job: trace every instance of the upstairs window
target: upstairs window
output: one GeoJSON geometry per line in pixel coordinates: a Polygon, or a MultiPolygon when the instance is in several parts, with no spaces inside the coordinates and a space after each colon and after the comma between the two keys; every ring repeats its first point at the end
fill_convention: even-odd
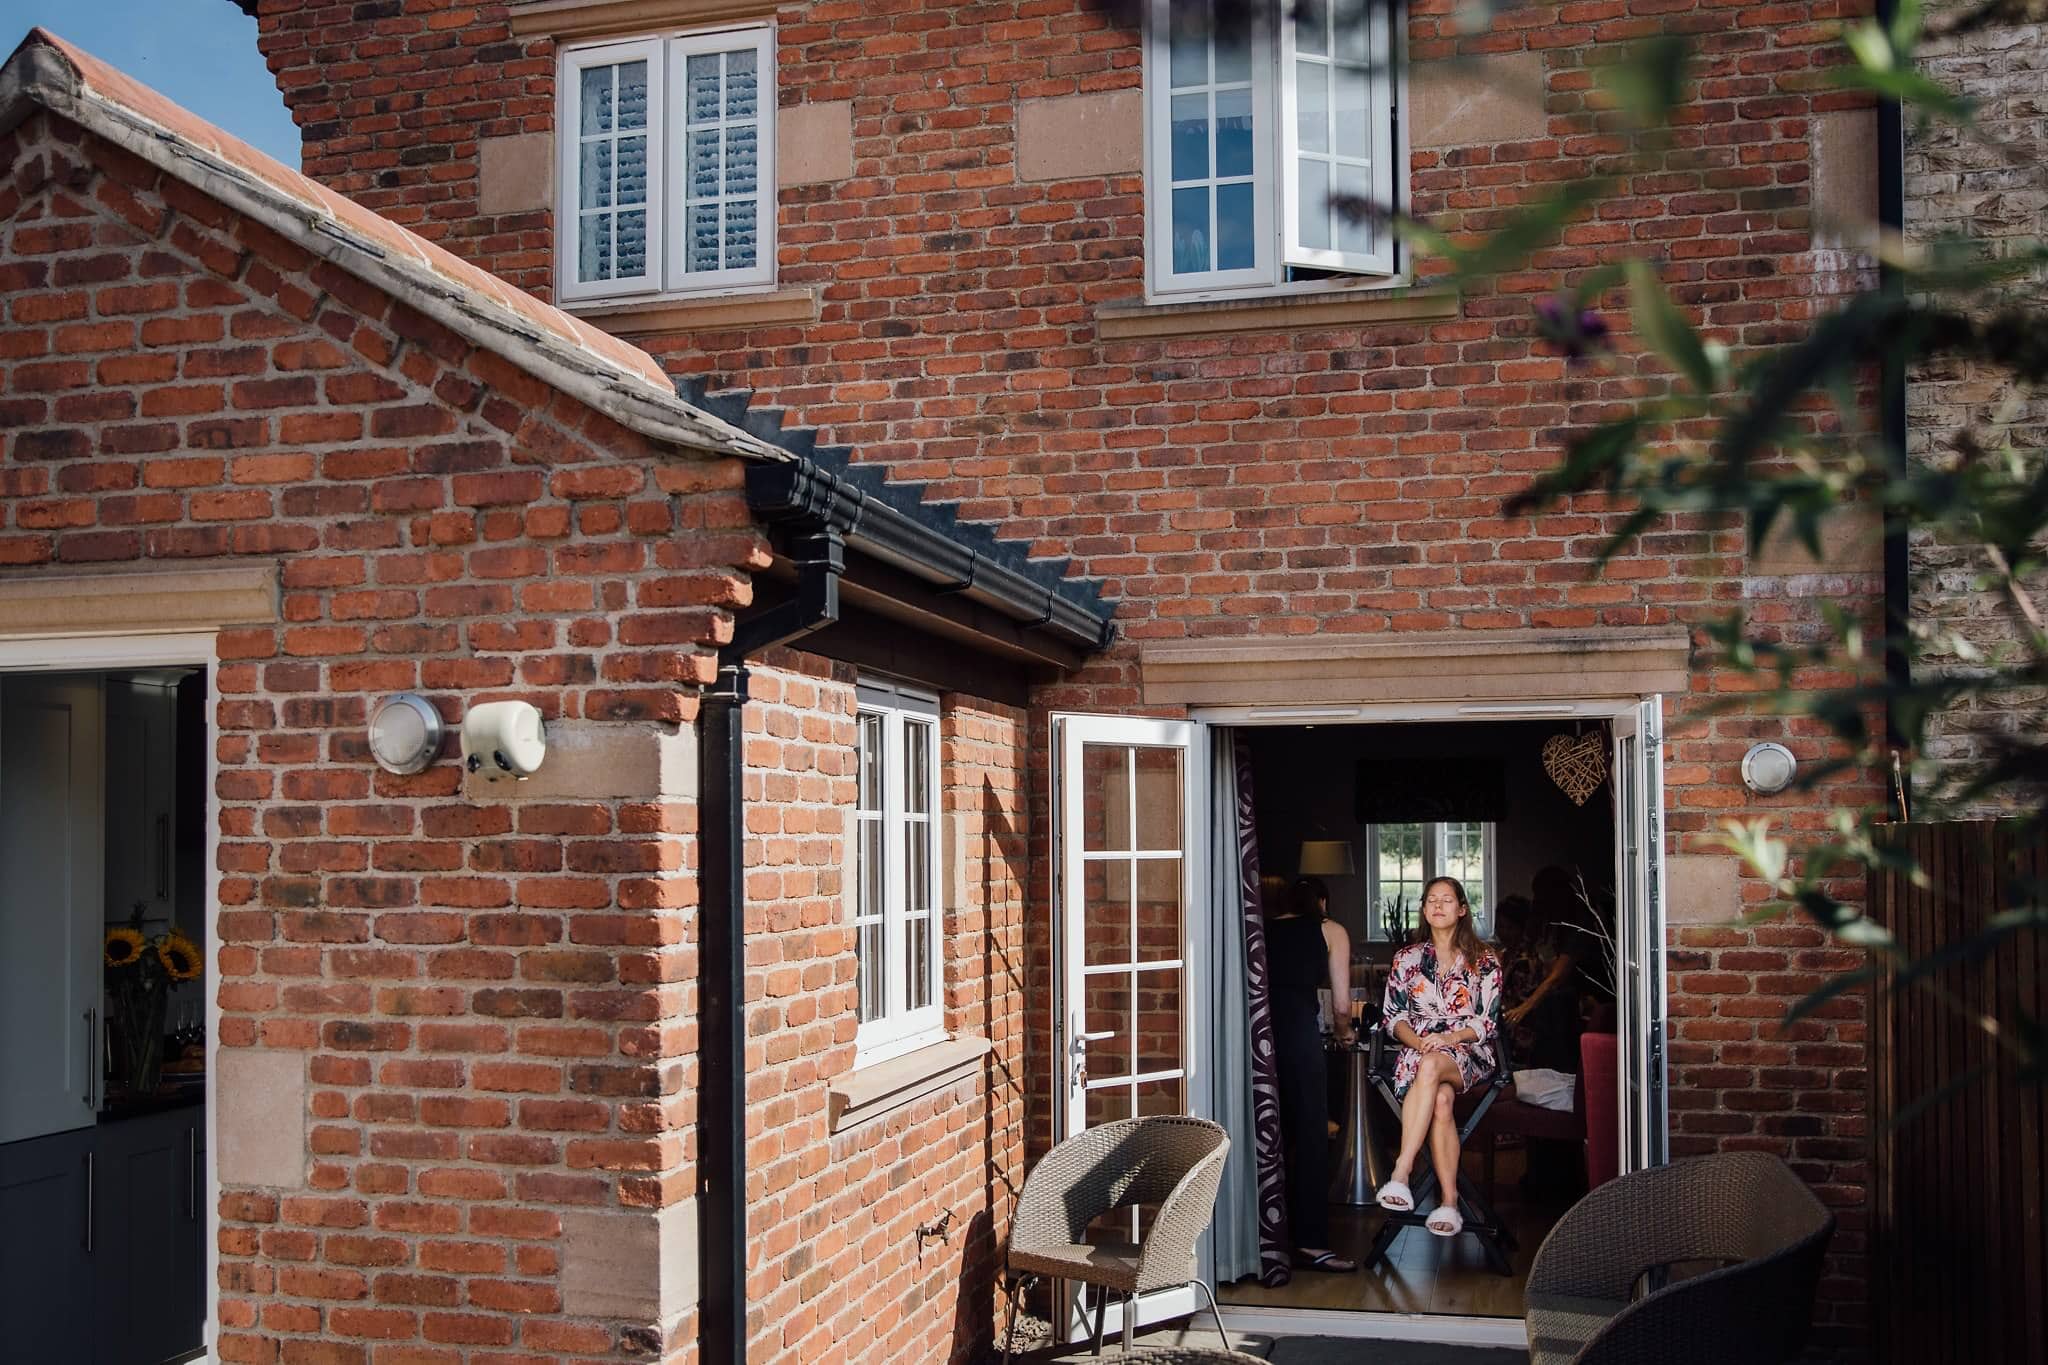
{"type": "Polygon", "coordinates": [[[1207,0],[1149,0],[1146,46],[1148,277],[1153,294],[1252,293],[1334,274],[1390,276],[1396,269],[1395,243],[1384,218],[1340,214],[1334,204],[1343,198],[1388,208],[1396,204],[1398,146],[1389,6],[1372,0],[1269,0],[1249,7],[1207,0]]]}
{"type": "Polygon", "coordinates": [[[938,710],[936,698],[886,682],[862,681],[858,693],[856,770],[858,779],[852,864],[858,1018],[856,1059],[861,1065],[903,1053],[941,1038],[938,826],[938,710]]]}
{"type": "Polygon", "coordinates": [[[773,284],[775,67],[772,28],[756,27],[575,47],[563,52],[559,76],[558,297],[567,302],[668,294],[733,291],[773,284]]]}

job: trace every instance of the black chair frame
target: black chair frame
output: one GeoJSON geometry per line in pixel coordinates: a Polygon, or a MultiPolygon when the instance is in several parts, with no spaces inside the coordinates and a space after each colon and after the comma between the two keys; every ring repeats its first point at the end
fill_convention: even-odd
{"type": "MultiPolygon", "coordinates": [[[[1489,1201],[1477,1193],[1470,1181],[1459,1181],[1458,1206],[1465,1223],[1462,1232],[1478,1237],[1490,1267],[1501,1276],[1513,1277],[1509,1255],[1518,1248],[1516,1240],[1489,1201]]],[[[1414,1205],[1407,1211],[1387,1211],[1363,1267],[1369,1270],[1386,1261],[1394,1240],[1408,1227],[1426,1226],[1429,1214],[1423,1204],[1437,1194],[1438,1182],[1425,1145],[1410,1182],[1414,1205]]],[[[1511,1083],[1512,1071],[1507,1030],[1499,1030],[1494,1045],[1496,1064],[1478,1099],[1459,1125],[1460,1155],[1493,1103],[1511,1083]]],[[[1374,1087],[1393,1113],[1397,1132],[1403,1103],[1394,1090],[1394,1058],[1401,1045],[1387,1034],[1384,1023],[1375,1023],[1369,1034],[1369,1069],[1374,1087]]]]}

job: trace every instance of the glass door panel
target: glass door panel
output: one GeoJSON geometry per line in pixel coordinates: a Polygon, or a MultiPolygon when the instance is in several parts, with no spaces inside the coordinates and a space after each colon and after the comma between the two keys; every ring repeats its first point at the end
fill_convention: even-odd
{"type": "MultiPolygon", "coordinates": [[[[1188,915],[1196,900],[1198,801],[1195,744],[1201,728],[1193,723],[1086,716],[1054,717],[1054,854],[1059,992],[1053,1010],[1059,1044],[1060,1136],[1128,1117],[1188,1112],[1193,1061],[1188,998],[1188,915]]],[[[1132,1242],[1142,1236],[1149,1210],[1125,1210],[1090,1227],[1091,1242],[1132,1242]]],[[[1150,1320],[1188,1310],[1170,1295],[1140,1306],[1141,1319],[1150,1320]]],[[[1079,1322],[1075,1298],[1069,1310],[1069,1330],[1079,1322]]]]}
{"type": "Polygon", "coordinates": [[[1662,697],[1651,697],[1615,723],[1612,762],[1616,811],[1617,961],[1618,1061],[1622,1130],[1619,1166],[1625,1172],[1664,1163],[1668,1151],[1665,1091],[1664,866],[1662,806],[1662,697]]]}

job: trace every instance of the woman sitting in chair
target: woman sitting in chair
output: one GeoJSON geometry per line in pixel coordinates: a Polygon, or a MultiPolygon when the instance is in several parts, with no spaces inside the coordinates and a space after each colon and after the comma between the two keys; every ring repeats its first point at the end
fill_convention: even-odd
{"type": "Polygon", "coordinates": [[[1421,910],[1427,935],[1395,954],[1385,994],[1382,1027],[1402,1046],[1396,1058],[1394,1088],[1402,1100],[1400,1149],[1392,1171],[1376,1197],[1383,1208],[1404,1212],[1414,1209],[1414,1197],[1408,1183],[1416,1159],[1427,1141],[1442,1193],[1440,1206],[1426,1221],[1431,1233],[1452,1237],[1464,1228],[1457,1197],[1460,1149],[1454,1108],[1457,1095],[1484,1081],[1493,1070],[1500,1017],[1502,972],[1498,957],[1477,935],[1465,889],[1457,879],[1441,875],[1425,885],[1421,910]]]}

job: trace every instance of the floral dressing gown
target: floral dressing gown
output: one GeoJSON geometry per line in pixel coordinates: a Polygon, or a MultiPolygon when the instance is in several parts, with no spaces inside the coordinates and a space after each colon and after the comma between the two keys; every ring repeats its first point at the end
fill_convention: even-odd
{"type": "MultiPolygon", "coordinates": [[[[1427,1036],[1471,1027],[1479,1035],[1476,1042],[1455,1045],[1449,1054],[1459,1069],[1461,1093],[1492,1073],[1501,1014],[1502,970],[1497,956],[1489,952],[1475,969],[1462,960],[1447,968],[1440,966],[1433,942],[1425,941],[1401,949],[1394,958],[1383,1004],[1383,1023],[1391,1038],[1395,1022],[1405,1019],[1417,1035],[1427,1036]]],[[[1395,1063],[1395,1090],[1404,1097],[1419,1072],[1423,1055],[1414,1048],[1401,1046],[1395,1063]]]]}

